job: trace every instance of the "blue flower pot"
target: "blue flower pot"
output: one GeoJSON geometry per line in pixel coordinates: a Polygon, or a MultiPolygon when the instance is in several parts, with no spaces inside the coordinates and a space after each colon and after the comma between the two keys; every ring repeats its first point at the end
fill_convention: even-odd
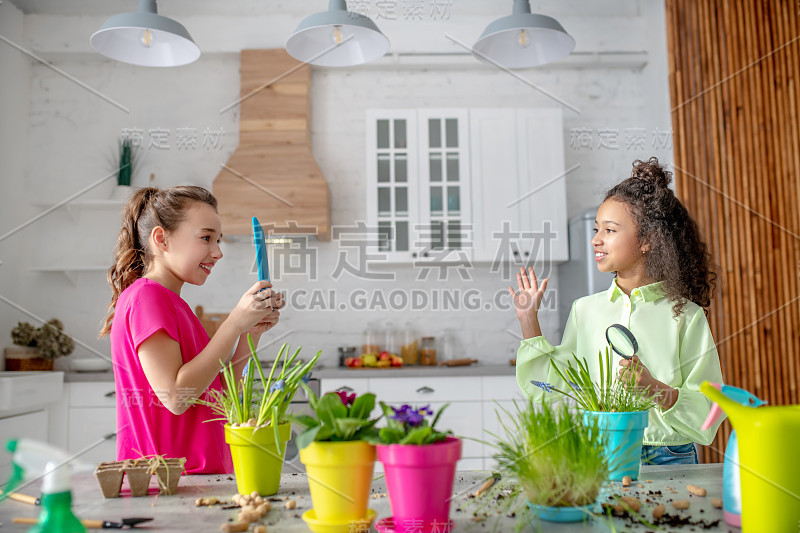
{"type": "Polygon", "coordinates": [[[596,418],[598,427],[606,442],[606,455],[609,460],[610,473],[609,480],[618,481],[627,475],[634,479],[638,479],[644,429],[648,426],[649,411],[629,412],[608,412],[584,411],[584,422],[590,424],[596,418]]]}
{"type": "Polygon", "coordinates": [[[533,504],[527,501],[527,507],[531,510],[534,519],[537,519],[552,522],[579,522],[587,520],[591,515],[592,508],[594,504],[578,507],[556,507],[533,504]]]}

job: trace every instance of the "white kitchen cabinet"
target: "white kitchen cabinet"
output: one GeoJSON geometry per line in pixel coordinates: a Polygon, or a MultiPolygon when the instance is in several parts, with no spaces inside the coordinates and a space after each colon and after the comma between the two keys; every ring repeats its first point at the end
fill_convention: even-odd
{"type": "Polygon", "coordinates": [[[418,244],[415,249],[417,259],[435,261],[470,261],[472,257],[472,203],[471,196],[468,112],[462,109],[425,109],[417,112],[419,146],[419,219],[418,244]]]}
{"type": "Polygon", "coordinates": [[[470,132],[472,173],[471,178],[474,199],[473,218],[475,237],[474,262],[510,262],[524,264],[569,260],[568,253],[565,171],[561,109],[470,109],[470,132]]]}
{"type": "Polygon", "coordinates": [[[323,395],[328,392],[334,392],[343,391],[349,394],[355,393],[356,395],[360,395],[369,392],[370,386],[369,379],[365,378],[344,378],[340,379],[320,379],[320,395],[323,395]]]}
{"type": "Polygon", "coordinates": [[[372,378],[370,384],[372,389],[384,403],[406,403],[416,405],[424,405],[435,402],[472,401],[481,401],[481,377],[474,376],[472,377],[402,377],[372,378]]]}
{"type": "Polygon", "coordinates": [[[396,110],[372,110],[367,112],[367,230],[376,233],[369,241],[372,249],[380,253],[389,262],[468,262],[472,255],[471,213],[472,209],[470,177],[468,111],[463,109],[396,110]]]}
{"type": "Polygon", "coordinates": [[[515,111],[518,140],[518,173],[521,183],[520,210],[521,230],[525,233],[521,237],[521,251],[527,263],[528,253],[532,261],[568,261],[568,229],[566,195],[566,184],[567,174],[563,142],[563,121],[561,108],[544,109],[519,109],[515,111]]]}
{"type": "Polygon", "coordinates": [[[73,382],[65,383],[66,411],[66,434],[63,439],[67,449],[71,453],[83,452],[80,456],[81,461],[92,463],[116,460],[116,441],[114,436],[104,440],[105,435],[116,433],[116,420],[115,385],[113,381],[107,382],[73,382]]]}
{"type": "MultiPolygon", "coordinates": [[[[482,403],[484,424],[483,431],[483,440],[490,444],[497,441],[497,437],[504,438],[505,434],[502,424],[504,423],[508,424],[509,418],[508,413],[513,414],[515,411],[514,402],[508,400],[487,401],[482,403]]],[[[489,444],[484,446],[485,465],[485,469],[490,470],[496,470],[497,464],[492,457],[498,450],[489,444]]],[[[524,404],[517,402],[520,407],[524,404]]]]}
{"type": "Polygon", "coordinates": [[[371,247],[387,257],[387,261],[411,261],[412,245],[419,240],[415,231],[419,221],[419,178],[417,140],[417,123],[416,112],[412,110],[384,110],[367,112],[367,237],[371,247]]]}
{"type": "Polygon", "coordinates": [[[105,435],[116,433],[116,410],[107,408],[93,408],[81,407],[79,408],[70,408],[68,426],[68,449],[71,453],[78,454],[81,461],[92,463],[99,463],[103,461],[116,461],[116,436],[106,439],[105,435]]]}
{"type": "Polygon", "coordinates": [[[462,445],[462,458],[481,459],[484,455],[484,445],[478,440],[482,440],[482,401],[451,401],[450,402],[431,402],[431,408],[435,413],[446,403],[450,403],[437,424],[438,428],[452,430],[454,434],[463,438],[462,445]]]}
{"type": "MultiPolygon", "coordinates": [[[[509,418],[506,412],[511,413],[515,412],[514,401],[522,408],[525,404],[526,400],[516,381],[516,376],[487,376],[482,379],[482,392],[483,440],[490,443],[497,440],[493,435],[503,437],[505,433],[501,424],[508,422],[509,418]]],[[[486,470],[496,470],[496,463],[491,457],[497,450],[489,445],[484,445],[484,451],[485,461],[484,466],[486,470]]]]}
{"type": "Polygon", "coordinates": [[[509,260],[508,254],[517,261],[521,257],[519,238],[510,239],[521,231],[519,203],[515,203],[523,193],[517,170],[517,135],[514,109],[472,109],[470,115],[472,182],[472,194],[476,204],[473,213],[474,245],[474,260],[479,261],[509,260]]]}
{"type": "MultiPolygon", "coordinates": [[[[44,442],[48,442],[48,417],[45,408],[31,412],[0,418],[0,434],[2,438],[5,447],[5,440],[12,438],[17,439],[28,438],[44,442]]],[[[11,468],[11,455],[8,453],[0,453],[0,480],[5,480],[9,479],[11,468]]]]}
{"type": "Polygon", "coordinates": [[[367,229],[377,234],[369,243],[387,262],[444,263],[464,263],[481,262],[526,264],[568,261],[566,196],[562,114],[560,109],[456,109],[372,110],[367,113],[367,229]]]}

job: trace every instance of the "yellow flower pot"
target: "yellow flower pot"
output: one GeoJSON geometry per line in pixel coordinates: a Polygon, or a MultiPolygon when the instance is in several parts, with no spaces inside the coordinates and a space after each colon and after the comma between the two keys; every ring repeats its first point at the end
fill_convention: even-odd
{"type": "Polygon", "coordinates": [[[278,426],[281,448],[280,454],[275,442],[273,428],[269,426],[255,430],[251,427],[237,428],[231,428],[229,424],[225,425],[225,440],[230,446],[238,493],[243,494],[250,494],[256,492],[263,496],[273,495],[278,492],[286,445],[291,433],[291,424],[287,422],[278,426]]]}
{"type": "Polygon", "coordinates": [[[363,441],[351,441],[347,442],[315,442],[300,450],[300,460],[306,467],[310,491],[316,519],[321,522],[331,524],[344,524],[364,520],[368,514],[368,505],[376,454],[375,447],[363,441]]]}

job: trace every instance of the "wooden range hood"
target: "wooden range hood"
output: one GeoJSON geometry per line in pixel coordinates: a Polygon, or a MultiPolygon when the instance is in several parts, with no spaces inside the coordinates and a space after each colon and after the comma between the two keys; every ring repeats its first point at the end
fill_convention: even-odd
{"type": "Polygon", "coordinates": [[[311,151],[310,134],[310,102],[311,74],[309,65],[298,62],[282,49],[270,50],[242,50],[241,55],[240,145],[213,181],[213,193],[217,199],[223,230],[226,235],[252,235],[252,216],[258,217],[266,232],[280,235],[293,234],[316,235],[319,240],[331,240],[331,204],[329,187],[311,151]]]}

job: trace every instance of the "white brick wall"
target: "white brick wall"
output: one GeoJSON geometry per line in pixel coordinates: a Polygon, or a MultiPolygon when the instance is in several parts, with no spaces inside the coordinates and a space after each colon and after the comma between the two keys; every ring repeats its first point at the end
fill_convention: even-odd
{"type": "MultiPolygon", "coordinates": [[[[110,61],[86,50],[87,35],[104,17],[69,17],[72,30],[56,30],[64,16],[27,15],[25,40],[70,74],[131,110],[128,114],[37,63],[30,68],[30,111],[26,120],[2,121],[4,139],[15,136],[8,131],[27,131],[27,148],[19,144],[8,157],[27,169],[22,195],[2,197],[2,212],[16,205],[15,219],[25,219],[43,210],[32,202],[60,200],[99,179],[115,168],[111,156],[117,135],[123,127],[168,128],[172,132],[171,150],[145,150],[133,185],[145,185],[154,171],[158,187],[190,182],[207,187],[238,143],[238,112],[218,113],[239,95],[238,55],[230,46],[273,47],[281,44],[276,37],[257,38],[253,20],[231,18],[229,26],[216,20],[216,34],[211,31],[213,17],[182,19],[206,53],[197,63],[176,69],[142,69],[110,61]],[[183,127],[226,129],[223,149],[178,151],[175,147],[175,129],[183,127]],[[245,30],[233,32],[238,21],[245,30]]],[[[579,41],[578,50],[630,50],[647,52],[646,68],[549,68],[521,72],[522,76],[580,109],[580,114],[565,109],[564,141],[569,147],[572,128],[593,128],[593,149],[566,149],[566,168],[580,162],[581,167],[567,178],[568,208],[571,215],[600,202],[604,190],[627,174],[632,160],[653,154],[671,162],[671,149],[653,149],[650,141],[654,129],[670,130],[662,2],[643,1],[608,4],[608,17],[599,11],[583,16],[580,2],[565,4],[565,25],[579,41]],[[644,128],[648,135],[645,150],[626,150],[623,138],[625,128],[644,128]],[[620,150],[598,149],[598,128],[618,129],[620,150]]],[[[340,70],[314,70],[312,101],[312,145],[318,161],[329,182],[333,197],[333,223],[342,226],[365,218],[365,109],[387,107],[550,107],[558,104],[519,79],[481,65],[455,68],[401,67],[386,65],[340,70]]],[[[4,291],[17,286],[19,303],[44,318],[58,315],[77,338],[108,353],[108,341],[94,341],[109,294],[103,273],[79,274],[76,286],[60,274],[29,273],[29,267],[62,264],[108,264],[118,226],[118,214],[89,210],[72,217],[62,209],[35,223],[13,240],[0,243],[0,261],[11,255],[19,258],[21,273],[3,281],[4,291]]],[[[413,322],[421,333],[437,335],[447,328],[460,329],[467,356],[503,363],[511,356],[515,340],[504,330],[519,330],[513,310],[381,312],[303,311],[288,309],[272,337],[291,331],[285,340],[310,350],[323,349],[332,362],[338,344],[361,345],[361,333],[367,321],[413,322]]],[[[357,290],[462,290],[475,287],[487,302],[509,285],[485,266],[473,269],[471,281],[463,282],[456,275],[443,284],[432,273],[427,282],[416,281],[417,270],[407,266],[375,269],[397,272],[393,283],[358,280],[346,274],[337,280],[330,279],[340,251],[334,243],[311,243],[318,249],[319,279],[315,281],[288,275],[279,286],[290,293],[303,289],[335,290],[339,299],[357,290]]],[[[227,312],[254,279],[250,244],[224,244],[225,258],[203,288],[187,286],[182,294],[192,307],[201,303],[209,312],[227,312]]],[[[398,22],[381,24],[400,51],[416,49],[420,28],[398,22]]],[[[493,17],[481,14],[441,29],[463,37],[480,31],[493,17]]],[[[540,313],[544,332],[555,343],[561,335],[555,308],[540,313]]],[[[19,317],[0,310],[0,333],[8,330],[19,317]]],[[[298,17],[278,17],[271,28],[282,30],[295,26],[298,17]]],[[[85,195],[105,199],[113,193],[110,181],[85,195]]],[[[429,46],[454,51],[452,43],[431,40],[429,46]]],[[[549,291],[558,291],[557,272],[552,272],[549,291]]],[[[6,215],[0,232],[14,223],[6,215]]]]}

